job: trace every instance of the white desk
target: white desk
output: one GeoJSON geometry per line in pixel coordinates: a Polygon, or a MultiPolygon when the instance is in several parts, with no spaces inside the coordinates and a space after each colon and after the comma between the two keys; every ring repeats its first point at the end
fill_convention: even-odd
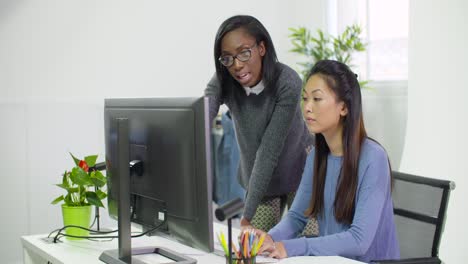
{"type": "MultiPolygon", "coordinates": [[[[51,243],[45,242],[42,238],[48,237],[46,233],[41,235],[33,235],[20,237],[23,247],[24,264],[47,263],[59,264],[63,263],[72,264],[80,264],[84,263],[91,264],[96,263],[103,264],[98,258],[104,250],[113,249],[118,248],[118,239],[103,242],[85,240],[71,241],[63,238],[61,243],[51,243]]],[[[225,258],[211,253],[207,253],[184,245],[166,238],[155,236],[150,237],[145,236],[132,239],[132,247],[148,246],[161,247],[165,247],[186,255],[197,260],[199,264],[212,263],[225,263],[225,258]]],[[[297,258],[289,258],[276,262],[282,264],[293,263],[298,264],[302,263],[325,264],[331,263],[336,264],[356,264],[361,262],[355,261],[340,257],[301,257],[297,258]]],[[[214,232],[223,231],[227,236],[227,228],[225,225],[214,223],[214,232]]],[[[233,236],[237,234],[238,230],[233,230],[233,236]]]]}

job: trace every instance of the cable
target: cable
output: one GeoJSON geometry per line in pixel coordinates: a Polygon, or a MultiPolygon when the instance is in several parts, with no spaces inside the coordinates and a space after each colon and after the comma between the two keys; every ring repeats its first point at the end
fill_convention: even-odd
{"type": "MultiPolygon", "coordinates": [[[[77,228],[85,230],[92,232],[94,232],[94,230],[93,230],[79,226],[73,225],[68,225],[58,229],[57,229],[51,232],[48,236],[49,238],[54,232],[58,232],[57,233],[54,237],[53,242],[57,243],[58,240],[59,242],[61,237],[66,237],[79,238],[86,239],[94,241],[96,241],[92,239],[97,239],[99,242],[99,239],[111,239],[118,238],[118,236],[78,236],[62,233],[62,231],[68,228],[77,228]]],[[[135,238],[140,237],[147,234],[155,231],[165,224],[167,220],[165,220],[158,225],[148,230],[137,235],[133,235],[130,237],[135,238]]],[[[114,230],[110,231],[102,231],[96,232],[94,233],[101,234],[107,234],[116,232],[119,230],[114,230]]]]}
{"type": "Polygon", "coordinates": [[[61,228],[57,229],[56,229],[49,233],[50,234],[46,237],[50,238],[52,234],[58,231],[59,233],[67,228],[71,228],[71,227],[80,229],[88,231],[93,234],[108,234],[116,232],[118,232],[118,229],[109,231],[98,231],[91,229],[80,226],[72,225],[68,225],[61,228]]]}

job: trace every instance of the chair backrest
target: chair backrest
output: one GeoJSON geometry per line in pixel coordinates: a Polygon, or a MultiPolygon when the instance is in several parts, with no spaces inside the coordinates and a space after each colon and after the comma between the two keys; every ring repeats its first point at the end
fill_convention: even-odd
{"type": "Polygon", "coordinates": [[[438,251],[445,220],[450,191],[455,188],[455,183],[450,181],[429,178],[393,171],[392,174],[394,179],[393,194],[395,220],[399,241],[401,258],[438,257],[438,251]]]}

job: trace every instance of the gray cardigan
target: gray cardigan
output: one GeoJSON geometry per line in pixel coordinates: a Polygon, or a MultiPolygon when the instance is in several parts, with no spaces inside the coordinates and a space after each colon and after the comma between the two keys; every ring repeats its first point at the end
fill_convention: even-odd
{"type": "Polygon", "coordinates": [[[243,216],[247,219],[251,220],[259,204],[264,197],[283,195],[296,190],[300,182],[306,158],[306,148],[312,144],[312,138],[309,133],[303,119],[299,103],[302,89],[302,83],[297,73],[286,65],[278,63],[279,75],[276,81],[267,86],[259,95],[251,94],[247,96],[245,90],[237,83],[233,83],[222,90],[218,79],[215,74],[208,84],[204,94],[210,98],[210,115],[211,121],[217,114],[222,103],[226,104],[230,110],[234,123],[236,135],[240,150],[240,162],[238,172],[238,181],[247,191],[243,216]]]}

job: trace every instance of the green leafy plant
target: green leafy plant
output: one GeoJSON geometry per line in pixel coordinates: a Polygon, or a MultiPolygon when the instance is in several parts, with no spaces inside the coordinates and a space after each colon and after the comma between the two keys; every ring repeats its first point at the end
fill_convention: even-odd
{"type": "MultiPolygon", "coordinates": [[[[344,63],[353,68],[352,61],[352,53],[365,51],[367,43],[366,45],[360,37],[362,31],[360,26],[355,24],[347,27],[345,29],[341,34],[335,37],[318,29],[317,32],[317,36],[313,36],[309,29],[302,27],[288,29],[292,32],[289,36],[294,47],[289,51],[306,56],[307,61],[298,63],[302,68],[300,72],[301,76],[304,81],[315,63],[320,60],[329,59],[336,60],[344,63]]],[[[361,87],[366,87],[368,81],[361,81],[360,83],[361,87]]]]}
{"type": "Polygon", "coordinates": [[[100,171],[90,170],[95,165],[98,155],[85,156],[83,160],[77,159],[71,152],[70,154],[74,161],[75,165],[70,171],[65,171],[62,177],[62,183],[55,185],[65,190],[68,194],[59,196],[50,203],[56,204],[62,201],[68,206],[82,206],[93,205],[99,207],[104,207],[104,206],[101,200],[107,197],[106,193],[100,189],[105,186],[107,179],[100,171]]]}

